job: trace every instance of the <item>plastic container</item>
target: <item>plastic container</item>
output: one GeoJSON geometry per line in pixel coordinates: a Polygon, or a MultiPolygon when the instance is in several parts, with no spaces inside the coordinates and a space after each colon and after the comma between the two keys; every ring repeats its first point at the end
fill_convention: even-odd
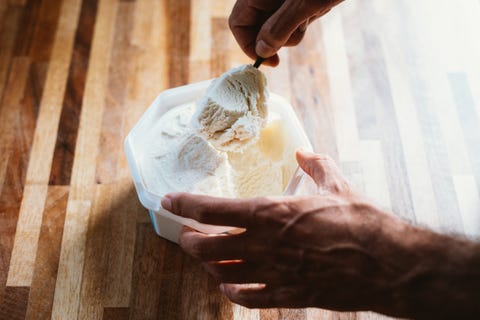
{"type": "MultiPolygon", "coordinates": [[[[147,151],[149,146],[145,142],[144,137],[148,136],[150,130],[158,119],[171,108],[197,100],[203,96],[211,80],[209,80],[167,90],[159,95],[130,132],[125,141],[125,150],[127,159],[138,196],[143,206],[148,209],[156,233],[162,237],[174,242],[178,242],[178,237],[183,225],[187,226],[205,233],[220,233],[230,231],[233,227],[206,225],[193,220],[177,216],[161,207],[161,195],[155,194],[149,190],[142,178],[139,161],[147,151]]],[[[312,151],[311,145],[296,115],[288,101],[276,94],[270,92],[268,106],[281,116],[291,129],[288,133],[291,140],[296,142],[294,147],[312,151]]],[[[284,191],[284,195],[312,194],[316,190],[315,183],[298,167],[284,191]]]]}

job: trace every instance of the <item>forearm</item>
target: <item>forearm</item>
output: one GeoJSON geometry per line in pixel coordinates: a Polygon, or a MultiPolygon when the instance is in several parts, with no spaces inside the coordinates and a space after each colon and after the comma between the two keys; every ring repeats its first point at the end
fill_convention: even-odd
{"type": "Polygon", "coordinates": [[[403,243],[408,254],[409,268],[399,275],[392,284],[392,297],[393,309],[399,311],[398,315],[416,318],[480,318],[480,244],[470,241],[454,237],[438,234],[427,230],[411,227],[404,239],[403,243]]]}

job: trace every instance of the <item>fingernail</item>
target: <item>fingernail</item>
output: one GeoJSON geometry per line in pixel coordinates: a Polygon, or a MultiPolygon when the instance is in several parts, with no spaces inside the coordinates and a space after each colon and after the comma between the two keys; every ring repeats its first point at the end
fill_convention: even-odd
{"type": "Polygon", "coordinates": [[[299,150],[298,148],[298,151],[304,154],[309,155],[314,155],[315,153],[311,151],[304,148],[300,148],[299,150]]]}
{"type": "Polygon", "coordinates": [[[255,50],[258,56],[265,58],[268,58],[274,55],[275,53],[275,49],[268,44],[263,40],[259,40],[256,44],[255,50]]]}
{"type": "Polygon", "coordinates": [[[171,211],[172,207],[172,202],[168,195],[162,198],[161,203],[162,208],[166,210],[171,211]]]}
{"type": "Polygon", "coordinates": [[[306,21],[300,25],[298,29],[299,29],[300,32],[305,32],[307,28],[308,24],[308,20],[306,21]]]}

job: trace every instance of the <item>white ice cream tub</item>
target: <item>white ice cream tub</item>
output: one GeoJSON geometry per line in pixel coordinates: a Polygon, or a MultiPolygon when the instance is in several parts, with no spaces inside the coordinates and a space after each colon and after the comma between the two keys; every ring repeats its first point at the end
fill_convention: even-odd
{"type": "MultiPolygon", "coordinates": [[[[148,209],[155,232],[160,236],[174,242],[178,242],[178,238],[181,230],[184,225],[205,233],[220,233],[230,231],[232,227],[216,226],[203,224],[193,220],[177,216],[161,207],[161,199],[163,195],[157,194],[148,189],[146,184],[141,175],[140,160],[148,151],[150,146],[145,141],[156,121],[164,114],[172,108],[197,100],[203,96],[211,80],[208,80],[163,91],[150,106],[127,136],[124,145],[128,163],[139,199],[143,206],[148,209]]],[[[268,103],[270,109],[280,115],[289,128],[288,136],[295,142],[297,148],[312,151],[312,146],[291,105],[285,98],[270,92],[268,103]]],[[[314,182],[298,167],[285,190],[284,195],[312,194],[315,190],[314,182]]]]}

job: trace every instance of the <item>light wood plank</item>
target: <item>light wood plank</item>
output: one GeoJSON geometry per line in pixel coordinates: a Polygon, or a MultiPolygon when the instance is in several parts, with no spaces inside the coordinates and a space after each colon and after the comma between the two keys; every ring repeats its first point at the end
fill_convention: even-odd
{"type": "Polygon", "coordinates": [[[465,234],[470,237],[477,240],[480,239],[480,199],[479,195],[480,193],[474,177],[471,175],[454,175],[453,179],[455,186],[463,222],[465,234]]]}
{"type": "Polygon", "coordinates": [[[61,247],[61,251],[52,310],[52,319],[56,320],[67,319],[76,319],[79,311],[80,293],[84,263],[86,235],[87,235],[87,226],[92,204],[92,201],[69,200],[67,207],[61,247]]]}
{"type": "MultiPolygon", "coordinates": [[[[211,23],[213,11],[211,7],[211,0],[205,0],[201,1],[191,1],[190,22],[190,45],[189,64],[189,80],[191,83],[196,82],[210,78],[210,65],[212,41],[212,28],[211,23]]],[[[213,1],[213,4],[224,3],[217,1],[213,1]]],[[[222,32],[219,30],[213,30],[216,32],[222,32]]]]}
{"type": "MultiPolygon", "coordinates": [[[[143,23],[141,19],[149,19],[141,8],[149,5],[143,0],[135,2],[134,26],[132,30],[131,41],[134,46],[131,55],[132,64],[127,86],[127,92],[125,100],[125,105],[123,137],[126,137],[129,132],[144,112],[153,101],[158,94],[168,87],[168,53],[166,49],[167,43],[166,36],[160,37],[153,42],[144,39],[141,35],[148,32],[149,24],[143,23]],[[155,51],[155,56],[150,53],[155,51]]],[[[162,5],[156,8],[160,16],[153,27],[166,31],[166,11],[164,7],[164,2],[158,2],[162,5]]],[[[130,172],[125,157],[121,157],[119,164],[118,175],[121,178],[130,177],[130,172]]]]}
{"type": "MultiPolygon", "coordinates": [[[[216,1],[208,0],[211,1],[210,5],[211,9],[210,7],[211,16],[214,17],[228,17],[236,1],[237,0],[232,0],[216,1]]],[[[200,2],[204,2],[202,1],[197,1],[200,2]]]]}
{"type": "Polygon", "coordinates": [[[97,185],[95,189],[95,197],[89,217],[86,237],[84,267],[83,272],[81,277],[82,281],[80,292],[78,312],[78,319],[102,319],[103,311],[103,298],[105,285],[103,281],[107,274],[108,254],[108,244],[106,236],[109,226],[109,215],[112,214],[112,197],[114,190],[111,185],[106,184],[104,185],[97,185]]]}
{"type": "Polygon", "coordinates": [[[360,142],[360,148],[361,152],[360,159],[364,179],[365,195],[370,198],[384,208],[391,211],[391,203],[390,196],[383,158],[381,145],[379,141],[372,141],[364,140],[360,142]]]}
{"type": "Polygon", "coordinates": [[[129,172],[125,172],[126,166],[126,157],[124,157],[123,143],[127,132],[125,132],[125,117],[128,106],[126,102],[129,80],[131,76],[133,68],[132,58],[134,50],[130,42],[131,33],[133,22],[134,3],[130,2],[120,2],[118,8],[115,24],[115,33],[111,51],[107,90],[105,101],[105,108],[103,114],[102,125],[99,149],[99,154],[97,158],[96,175],[96,183],[110,183],[124,179],[129,177],[129,172]]]}
{"type": "Polygon", "coordinates": [[[244,319],[259,320],[260,318],[260,313],[258,309],[249,309],[245,307],[236,304],[232,304],[233,316],[232,320],[240,320],[244,319]]]}
{"type": "Polygon", "coordinates": [[[347,162],[351,161],[355,161],[359,159],[358,138],[357,122],[353,103],[351,83],[349,72],[348,63],[345,51],[345,47],[341,16],[337,14],[325,18],[322,22],[326,55],[326,61],[330,84],[332,105],[334,116],[335,131],[339,156],[339,160],[347,162]]]}
{"type": "Polygon", "coordinates": [[[112,210],[110,214],[110,227],[107,239],[109,243],[107,273],[105,280],[106,285],[105,292],[103,299],[105,306],[128,307],[131,299],[131,286],[132,282],[136,231],[136,213],[141,212],[148,216],[145,212],[145,208],[141,205],[133,185],[130,179],[124,179],[114,186],[115,193],[112,199],[112,210]]]}
{"type": "Polygon", "coordinates": [[[46,195],[48,186],[43,185],[41,186],[26,186],[25,189],[16,230],[14,246],[12,252],[7,282],[7,286],[30,286],[32,281],[33,271],[36,256],[42,218],[46,195]]]}

